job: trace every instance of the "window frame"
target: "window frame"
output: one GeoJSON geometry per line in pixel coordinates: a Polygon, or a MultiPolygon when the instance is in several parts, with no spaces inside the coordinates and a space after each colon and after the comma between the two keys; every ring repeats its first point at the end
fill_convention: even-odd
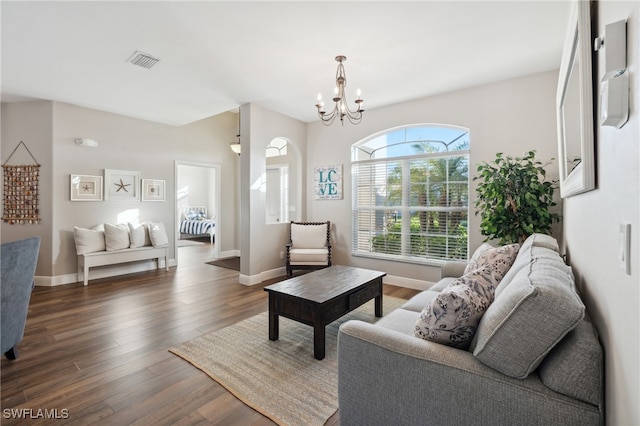
{"type": "MultiPolygon", "coordinates": [[[[437,266],[448,260],[467,260],[469,256],[469,222],[471,189],[470,166],[470,129],[454,125],[432,124],[420,124],[398,127],[375,134],[353,145],[351,166],[352,180],[352,240],[351,255],[357,257],[363,257],[426,265],[437,266]],[[462,181],[449,180],[452,176],[447,163],[446,180],[440,182],[447,187],[446,193],[449,197],[449,185],[464,183],[467,192],[462,195],[466,205],[458,207],[434,205],[411,205],[412,192],[411,185],[416,183],[411,180],[412,161],[428,161],[436,159],[461,158],[466,162],[466,179],[462,181]],[[452,129],[462,131],[462,135],[444,144],[449,150],[461,137],[466,136],[467,149],[458,149],[439,152],[420,152],[408,155],[379,157],[371,159],[356,159],[358,150],[373,155],[380,147],[364,151],[361,147],[368,142],[388,134],[412,128],[452,129]],[[395,163],[402,168],[401,199],[400,205],[377,205],[376,201],[367,205],[358,205],[361,188],[361,182],[357,176],[360,168],[370,164],[377,164],[387,169],[383,174],[385,181],[385,194],[387,198],[390,172],[389,165],[395,163]],[[466,239],[465,254],[461,256],[452,256],[450,250],[461,249],[460,245],[449,246],[449,242],[455,236],[449,233],[449,216],[447,220],[447,232],[435,234],[428,229],[420,228],[419,233],[412,230],[412,218],[415,213],[422,211],[432,213],[448,213],[461,212],[465,223],[464,232],[460,238],[466,239]],[[390,212],[400,212],[401,222],[399,254],[375,252],[373,239],[381,235],[379,228],[385,226],[374,224],[381,213],[385,222],[390,212]],[[428,251],[423,258],[412,253],[411,240],[416,234],[419,238],[444,237],[445,245],[443,258],[428,256],[428,251]],[[362,236],[360,212],[369,212],[369,218],[364,220],[374,223],[372,229],[364,230],[364,238],[371,241],[368,251],[362,249],[362,236]]],[[[435,142],[430,140],[415,141],[406,139],[402,143],[394,142],[388,145],[411,144],[418,142],[435,142]]],[[[371,189],[368,195],[370,201],[380,184],[371,183],[371,189]]],[[[422,184],[429,185],[428,179],[422,184]]]]}

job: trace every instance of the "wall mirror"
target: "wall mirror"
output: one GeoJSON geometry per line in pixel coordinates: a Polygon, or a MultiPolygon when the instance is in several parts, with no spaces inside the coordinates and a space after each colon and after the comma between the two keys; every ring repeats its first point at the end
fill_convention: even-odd
{"type": "Polygon", "coordinates": [[[560,191],[563,199],[595,188],[595,154],[593,116],[592,76],[590,14],[590,2],[574,1],[571,8],[571,14],[560,67],[556,101],[557,111],[558,142],[560,177],[560,191]]]}
{"type": "Polygon", "coordinates": [[[299,197],[296,188],[299,181],[298,154],[289,141],[281,136],[270,141],[266,149],[265,203],[266,219],[266,224],[284,223],[297,219],[299,197]]]}

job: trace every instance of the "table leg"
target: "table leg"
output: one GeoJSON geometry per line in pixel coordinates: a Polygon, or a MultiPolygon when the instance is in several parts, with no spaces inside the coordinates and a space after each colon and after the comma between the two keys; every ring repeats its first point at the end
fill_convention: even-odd
{"type": "Polygon", "coordinates": [[[314,357],[319,360],[324,359],[325,355],[325,326],[320,323],[314,323],[314,357]]]}
{"type": "Polygon", "coordinates": [[[380,279],[379,282],[379,294],[380,295],[375,298],[375,316],[378,317],[382,317],[383,315],[383,294],[382,283],[382,279],[380,279]]]}
{"type": "Polygon", "coordinates": [[[269,297],[269,339],[273,341],[278,340],[279,336],[279,315],[275,313],[275,297],[270,292],[269,297]]]}

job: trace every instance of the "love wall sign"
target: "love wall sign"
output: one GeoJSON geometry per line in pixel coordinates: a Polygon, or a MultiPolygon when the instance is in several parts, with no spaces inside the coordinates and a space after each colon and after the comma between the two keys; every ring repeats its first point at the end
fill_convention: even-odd
{"type": "Polygon", "coordinates": [[[342,165],[335,165],[331,166],[314,167],[314,185],[315,199],[342,199],[343,197],[342,193],[343,189],[342,178],[342,165]]]}

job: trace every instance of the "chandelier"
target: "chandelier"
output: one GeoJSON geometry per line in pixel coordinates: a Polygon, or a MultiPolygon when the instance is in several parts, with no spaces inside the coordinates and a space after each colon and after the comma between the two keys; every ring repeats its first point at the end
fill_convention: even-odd
{"type": "Polygon", "coordinates": [[[361,96],[360,88],[357,91],[355,103],[356,109],[352,111],[349,107],[345,94],[345,89],[347,82],[343,62],[347,60],[346,56],[340,55],[334,59],[339,63],[336,74],[336,86],[334,90],[334,95],[333,100],[335,104],[332,110],[329,112],[324,111],[324,104],[321,93],[318,96],[318,101],[316,105],[318,112],[320,118],[325,125],[331,125],[338,116],[343,126],[345,117],[353,124],[358,124],[361,120],[363,111],[362,106],[363,100],[361,96]]]}

